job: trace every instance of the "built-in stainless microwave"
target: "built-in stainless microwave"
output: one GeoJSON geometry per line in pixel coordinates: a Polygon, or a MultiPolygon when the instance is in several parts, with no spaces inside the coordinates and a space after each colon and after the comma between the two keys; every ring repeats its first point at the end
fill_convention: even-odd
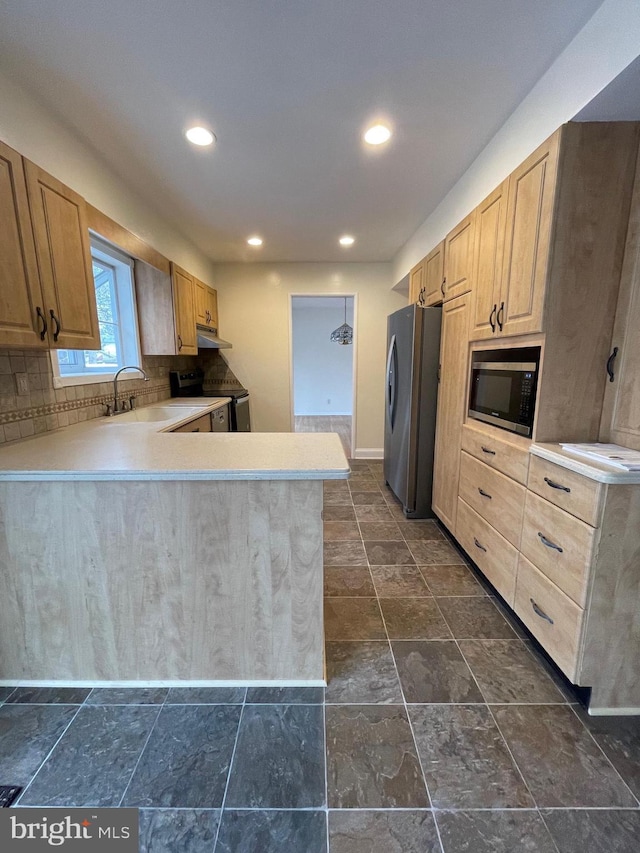
{"type": "Polygon", "coordinates": [[[531,437],[534,419],[539,357],[539,350],[533,349],[514,349],[516,350],[472,352],[472,367],[468,416],[502,428],[529,437],[531,437]]]}

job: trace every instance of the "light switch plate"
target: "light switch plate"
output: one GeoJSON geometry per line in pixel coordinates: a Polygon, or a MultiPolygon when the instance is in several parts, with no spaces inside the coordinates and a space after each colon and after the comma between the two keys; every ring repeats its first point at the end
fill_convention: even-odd
{"type": "Polygon", "coordinates": [[[16,380],[17,394],[20,395],[25,395],[29,393],[28,373],[15,373],[16,380]]]}

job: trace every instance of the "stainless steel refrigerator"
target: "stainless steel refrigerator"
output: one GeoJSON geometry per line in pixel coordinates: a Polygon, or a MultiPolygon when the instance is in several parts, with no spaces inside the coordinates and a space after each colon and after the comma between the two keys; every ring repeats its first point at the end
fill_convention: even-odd
{"type": "Polygon", "coordinates": [[[401,309],[388,317],[387,332],[387,365],[385,395],[384,478],[401,503],[407,518],[429,518],[434,516],[431,506],[440,342],[441,308],[422,308],[414,304],[401,309]]]}

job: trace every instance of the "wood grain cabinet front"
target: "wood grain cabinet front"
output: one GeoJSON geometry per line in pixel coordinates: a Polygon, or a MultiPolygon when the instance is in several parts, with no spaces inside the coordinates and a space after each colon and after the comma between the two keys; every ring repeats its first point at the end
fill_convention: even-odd
{"type": "Polygon", "coordinates": [[[526,484],[527,480],[530,458],[529,449],[530,441],[523,438],[513,437],[507,438],[508,433],[497,429],[479,429],[469,424],[465,424],[462,428],[462,449],[491,467],[506,475],[518,483],[526,484]]]}
{"type": "Polygon", "coordinates": [[[442,285],[442,298],[447,301],[467,293],[472,290],[473,282],[473,266],[476,216],[474,211],[459,223],[446,237],[444,243],[444,275],[442,285]]]}
{"type": "Polygon", "coordinates": [[[460,497],[490,524],[515,547],[519,547],[524,509],[526,488],[465,452],[461,451],[461,460],[459,490],[460,497]]]}
{"type": "Polygon", "coordinates": [[[173,291],[173,302],[175,314],[175,337],[176,353],[182,355],[197,355],[195,292],[194,277],[172,262],[171,267],[171,275],[173,291]]]}
{"type": "Polygon", "coordinates": [[[409,304],[423,304],[424,290],[423,284],[424,276],[424,259],[423,259],[411,269],[409,276],[409,304]]]}
{"type": "Polygon", "coordinates": [[[441,303],[444,296],[444,264],[445,244],[443,240],[426,256],[423,262],[424,266],[424,281],[423,296],[425,308],[441,303]]]}
{"type": "Polygon", "coordinates": [[[101,347],[87,218],[86,203],[82,197],[34,164],[25,159],[25,170],[32,222],[48,331],[48,346],[52,348],[96,350],[101,347]]]}
{"type": "Polygon", "coordinates": [[[17,152],[0,142],[0,236],[0,346],[46,348],[49,344],[45,307],[40,284],[22,157],[17,152]]]}

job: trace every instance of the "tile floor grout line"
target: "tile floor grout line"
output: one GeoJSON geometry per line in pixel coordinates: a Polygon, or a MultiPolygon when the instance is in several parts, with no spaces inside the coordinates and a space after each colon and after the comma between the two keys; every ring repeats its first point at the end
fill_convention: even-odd
{"type": "Polygon", "coordinates": [[[396,659],[384,616],[382,613],[383,624],[387,638],[389,649],[393,663],[403,703],[404,712],[406,717],[413,742],[415,751],[426,792],[440,848],[441,853],[445,853],[440,831],[433,810],[433,801],[427,780],[421,755],[418,746],[413,725],[407,704],[403,685],[400,677],[396,659]]]}
{"type": "MultiPolygon", "coordinates": [[[[570,710],[577,718],[607,762],[613,769],[616,774],[620,779],[638,805],[637,807],[640,807],[640,801],[631,789],[629,785],[607,755],[592,733],[582,719],[573,706],[569,705],[570,710]]],[[[584,712],[588,713],[587,708],[584,712]]]]}
{"type": "Polygon", "coordinates": [[[562,853],[559,848],[545,820],[540,808],[538,808],[537,812],[551,842],[557,853],[562,853]]]}
{"type": "Polygon", "coordinates": [[[507,750],[510,756],[514,766],[517,770],[530,797],[536,808],[538,808],[538,804],[522,771],[514,756],[510,747],[506,739],[499,726],[494,714],[478,681],[473,670],[463,652],[457,639],[456,644],[460,653],[472,676],[485,702],[486,707],[507,750]]]}
{"type": "Polygon", "coordinates": [[[51,756],[53,752],[72,724],[78,715],[83,706],[80,704],[60,735],[56,740],[54,744],[47,754],[43,761],[42,761],[15,803],[16,806],[20,805],[23,798],[44,766],[51,756]]]}
{"type": "Polygon", "coordinates": [[[245,697],[245,701],[242,705],[238,723],[234,745],[229,764],[223,797],[221,801],[219,820],[211,853],[215,853],[218,843],[226,802],[228,790],[239,738],[241,725],[246,705],[246,697],[248,693],[248,688],[245,697]]]}
{"type": "MultiPolygon", "coordinates": [[[[325,802],[325,821],[326,843],[326,851],[329,853],[330,849],[329,820],[329,808],[328,785],[328,761],[327,738],[326,711],[326,702],[323,701],[322,707],[323,723],[323,743],[324,749],[323,753],[324,763],[325,802]]],[[[326,687],[323,696],[326,696],[326,687]]]]}
{"type": "Polygon", "coordinates": [[[122,808],[124,800],[140,762],[155,728],[161,712],[164,706],[164,701],[158,709],[156,716],[151,726],[147,737],[141,750],[137,760],[118,804],[118,808],[122,808]]]}

